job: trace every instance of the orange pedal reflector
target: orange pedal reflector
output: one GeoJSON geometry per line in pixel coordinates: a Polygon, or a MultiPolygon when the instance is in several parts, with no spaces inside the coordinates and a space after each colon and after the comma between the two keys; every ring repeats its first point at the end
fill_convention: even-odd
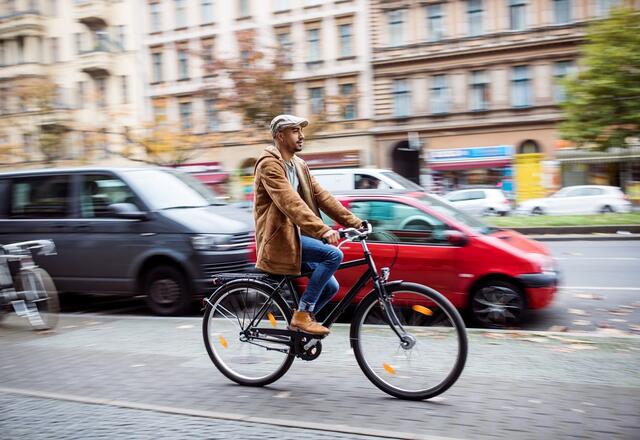
{"type": "Polygon", "coordinates": [[[228,348],[228,343],[224,337],[223,336],[219,336],[219,341],[221,345],[225,348],[228,348]]]}
{"type": "Polygon", "coordinates": [[[383,363],[383,366],[386,371],[390,374],[395,375],[396,373],[394,368],[390,365],[386,363],[383,363]]]}
{"type": "Polygon", "coordinates": [[[428,308],[420,305],[414,305],[411,309],[419,313],[423,314],[427,316],[432,316],[433,312],[428,308]]]}
{"type": "Polygon", "coordinates": [[[276,327],[276,320],[274,316],[270,311],[267,316],[272,326],[272,327],[276,327]]]}

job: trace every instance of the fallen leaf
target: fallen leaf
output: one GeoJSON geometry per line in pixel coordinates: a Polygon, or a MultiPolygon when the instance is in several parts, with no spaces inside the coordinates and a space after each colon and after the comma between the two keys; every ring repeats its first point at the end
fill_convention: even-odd
{"type": "Polygon", "coordinates": [[[568,330],[569,329],[565,326],[557,325],[553,325],[547,330],[550,332],[567,332],[568,330]]]}
{"type": "Polygon", "coordinates": [[[587,326],[592,324],[592,322],[587,320],[575,320],[572,322],[574,325],[583,326],[587,326]]]}
{"type": "Polygon", "coordinates": [[[596,342],[594,341],[577,339],[561,336],[551,335],[546,336],[551,339],[558,340],[562,342],[581,344],[595,344],[596,342]]]}

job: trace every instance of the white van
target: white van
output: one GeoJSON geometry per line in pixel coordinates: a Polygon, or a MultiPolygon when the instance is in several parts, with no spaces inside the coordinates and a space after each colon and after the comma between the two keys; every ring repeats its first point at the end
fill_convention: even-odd
{"type": "Polygon", "coordinates": [[[402,189],[410,191],[426,191],[422,187],[391,170],[371,168],[336,168],[332,169],[311,169],[311,173],[325,189],[331,192],[340,191],[348,191],[356,189],[402,189]]]}

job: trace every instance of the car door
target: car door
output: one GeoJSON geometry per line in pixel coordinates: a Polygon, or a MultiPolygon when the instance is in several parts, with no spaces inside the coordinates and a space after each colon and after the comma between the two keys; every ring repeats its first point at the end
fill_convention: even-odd
{"type": "Polygon", "coordinates": [[[77,268],[67,263],[66,258],[72,239],[72,235],[69,226],[70,218],[72,211],[72,196],[73,192],[72,175],[63,173],[54,173],[50,174],[38,174],[14,177],[8,180],[6,215],[0,221],[0,243],[7,243],[43,239],[52,239],[56,245],[57,255],[49,256],[35,256],[36,262],[44,268],[52,277],[56,286],[60,290],[66,290],[65,279],[73,274],[77,268]]]}
{"type": "Polygon", "coordinates": [[[468,208],[467,212],[473,215],[479,216],[483,215],[486,208],[486,196],[484,190],[472,190],[467,193],[467,200],[468,208]]]}
{"type": "Polygon", "coordinates": [[[131,289],[133,281],[131,274],[134,263],[140,255],[153,246],[154,231],[152,229],[153,221],[146,221],[118,218],[108,206],[114,203],[132,203],[143,211],[142,203],[124,181],[110,173],[78,174],[77,216],[70,223],[69,227],[74,235],[73,244],[65,257],[69,264],[75,267],[72,280],[67,281],[75,290],[89,292],[126,292],[131,289]]]}
{"type": "Polygon", "coordinates": [[[447,200],[453,204],[457,208],[466,213],[470,213],[471,205],[469,197],[470,191],[457,191],[450,194],[446,196],[447,200]]]}
{"type": "MultiPolygon", "coordinates": [[[[369,247],[379,269],[386,266],[391,268],[390,280],[403,280],[425,284],[446,294],[452,290],[457,274],[457,265],[455,256],[458,249],[450,245],[446,240],[444,232],[447,228],[446,224],[429,213],[407,203],[396,200],[375,200],[360,199],[351,201],[349,208],[358,217],[369,220],[374,230],[368,241],[369,247]]],[[[337,276],[342,286],[351,286],[362,271],[359,267],[338,272],[337,276]]],[[[350,257],[362,257],[362,251],[359,243],[350,243],[342,247],[350,257]]]]}

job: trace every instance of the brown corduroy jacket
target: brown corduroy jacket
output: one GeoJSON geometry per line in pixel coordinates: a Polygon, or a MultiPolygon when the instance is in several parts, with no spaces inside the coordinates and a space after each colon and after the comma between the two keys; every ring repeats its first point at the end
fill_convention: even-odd
{"type": "Polygon", "coordinates": [[[327,191],[323,189],[311,174],[305,161],[294,155],[292,159],[300,182],[299,192],[295,191],[287,178],[284,160],[276,146],[268,146],[255,164],[254,195],[254,217],[256,225],[257,268],[269,273],[288,275],[301,274],[301,254],[300,233],[318,239],[331,228],[321,221],[320,209],[339,224],[350,227],[361,227],[362,221],[351,213],[327,191]]]}

